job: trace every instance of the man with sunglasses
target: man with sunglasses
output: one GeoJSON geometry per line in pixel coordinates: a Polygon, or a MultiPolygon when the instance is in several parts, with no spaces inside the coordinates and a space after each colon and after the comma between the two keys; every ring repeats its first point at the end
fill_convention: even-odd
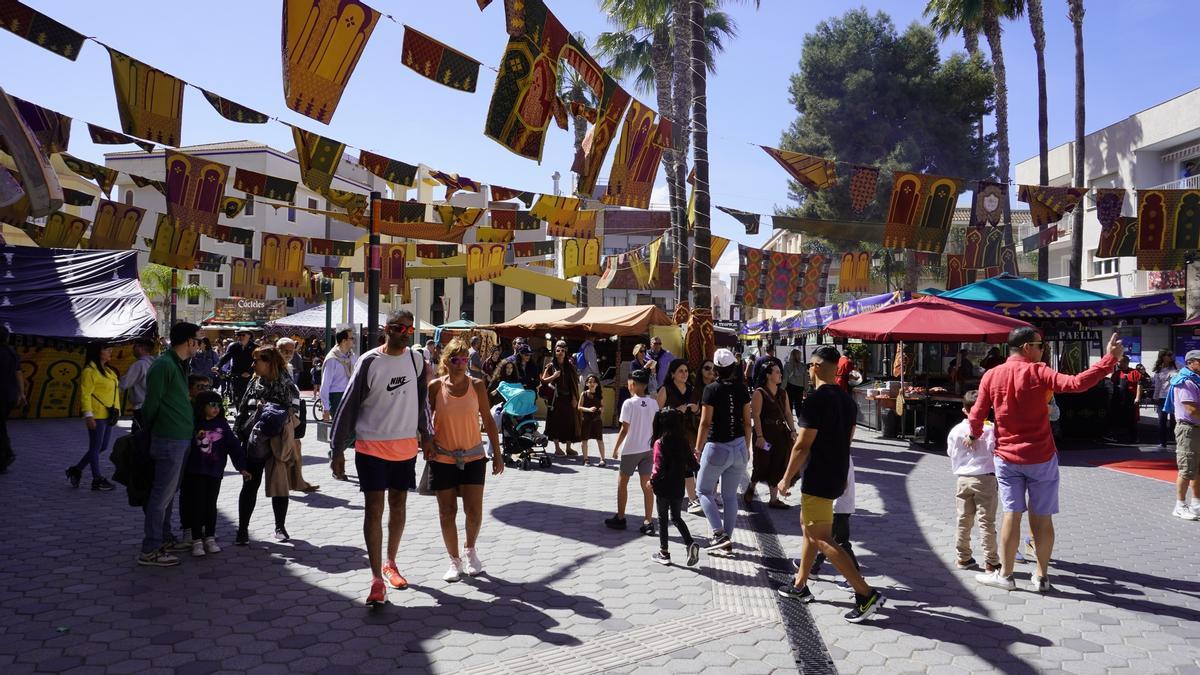
{"type": "Polygon", "coordinates": [[[996,475],[1004,516],[1001,529],[1001,569],[975,576],[978,583],[1006,590],[1016,589],[1012,575],[1019,541],[1022,512],[1029,511],[1030,528],[1036,545],[1037,569],[1031,580],[1031,590],[1042,593],[1053,590],[1048,579],[1048,567],[1055,539],[1052,517],[1058,510],[1059,471],[1056,448],[1050,426],[1048,402],[1053,394],[1083,392],[1093,387],[1112,371],[1124,353],[1124,348],[1115,331],[1110,339],[1105,357],[1082,373],[1070,376],[1056,372],[1043,362],[1045,340],[1033,327],[1021,327],[1009,332],[1008,343],[1010,356],[1007,361],[985,372],[979,387],[979,396],[969,416],[970,435],[965,442],[972,445],[982,434],[984,423],[991,411],[995,413],[996,475]]]}
{"type": "Polygon", "coordinates": [[[383,345],[367,352],[357,362],[348,387],[334,417],[331,445],[333,474],[344,475],[344,451],[353,436],[355,445],[355,461],[360,489],[365,494],[364,533],[373,580],[367,600],[369,606],[380,606],[386,602],[386,583],[397,589],[407,588],[408,583],[398,570],[395,560],[405,523],[407,494],[416,484],[415,468],[417,454],[423,448],[432,451],[427,401],[426,362],[409,346],[414,332],[414,317],[408,310],[394,310],[388,315],[384,330],[386,341],[383,345]],[[389,511],[387,560],[382,559],[382,523],[385,495],[389,511]]]}

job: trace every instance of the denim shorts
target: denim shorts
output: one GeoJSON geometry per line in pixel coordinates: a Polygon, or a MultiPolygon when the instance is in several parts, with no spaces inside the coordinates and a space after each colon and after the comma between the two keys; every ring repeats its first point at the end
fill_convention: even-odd
{"type": "Polygon", "coordinates": [[[1029,512],[1034,515],[1044,516],[1058,513],[1059,465],[1056,453],[1049,461],[1035,464],[1021,464],[1006,462],[998,454],[995,458],[996,475],[1003,512],[1029,512]]]}

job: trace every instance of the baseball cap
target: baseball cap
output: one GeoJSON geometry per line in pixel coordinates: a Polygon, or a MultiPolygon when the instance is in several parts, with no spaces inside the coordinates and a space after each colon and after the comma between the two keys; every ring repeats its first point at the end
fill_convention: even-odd
{"type": "Polygon", "coordinates": [[[648,371],[644,369],[639,369],[631,372],[630,379],[639,384],[647,385],[650,380],[650,375],[648,371]]]}
{"type": "Polygon", "coordinates": [[[1185,363],[1189,361],[1196,360],[1200,360],[1200,350],[1189,350],[1185,355],[1185,363]]]}
{"type": "Polygon", "coordinates": [[[713,360],[717,367],[723,368],[735,364],[737,360],[736,355],[730,350],[725,348],[717,349],[714,355],[713,360]]]}
{"type": "Polygon", "coordinates": [[[527,344],[523,344],[518,347],[517,352],[519,354],[525,355],[526,354],[532,354],[532,349],[527,344]]]}

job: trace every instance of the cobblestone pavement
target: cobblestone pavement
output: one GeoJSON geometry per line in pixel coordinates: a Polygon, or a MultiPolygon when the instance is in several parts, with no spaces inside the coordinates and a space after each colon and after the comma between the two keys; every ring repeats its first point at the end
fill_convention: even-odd
{"type": "MultiPolygon", "coordinates": [[[[225,551],[169,569],[139,568],[133,561],[141,536],[141,512],[126,505],[124,494],[69,489],[61,470],[80,456],[86,436],[79,420],[9,423],[19,458],[0,483],[0,672],[390,672],[398,670],[483,673],[842,672],[1200,672],[1200,583],[1197,579],[1200,524],[1172,518],[1169,484],[1092,467],[1090,453],[1064,453],[1063,494],[1050,596],[978,588],[968,572],[953,570],[953,483],[945,456],[915,451],[898,442],[864,438],[855,445],[859,489],[853,536],[869,580],[889,590],[889,605],[870,623],[853,627],[841,619],[850,598],[824,578],[812,585],[821,602],[803,607],[775,597],[772,586],[786,579],[786,556],[799,553],[797,510],[744,512],[734,558],[702,557],[699,569],[653,565],[654,539],[602,527],[613,508],[616,472],[570,462],[490,479],[479,548],[487,570],[481,578],[451,585],[440,580],[446,565],[433,498],[410,494],[408,524],[398,561],[412,587],[388,594],[392,605],[372,614],[362,607],[369,579],[360,533],[362,502],[354,484],[330,481],[321,444],[306,438],[306,478],[322,484],[321,493],[295,496],[289,515],[290,543],[273,542],[269,503],[260,499],[247,548],[231,546],[240,478],[230,475],[222,488],[218,529],[225,551]]],[[[709,535],[702,518],[685,515],[697,536],[709,535]]],[[[630,524],[635,527],[641,502],[631,499],[630,524]]]]}

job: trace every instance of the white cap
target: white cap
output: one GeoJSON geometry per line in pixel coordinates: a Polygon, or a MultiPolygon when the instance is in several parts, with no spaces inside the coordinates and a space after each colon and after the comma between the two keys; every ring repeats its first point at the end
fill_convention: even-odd
{"type": "Polygon", "coordinates": [[[726,348],[716,349],[713,359],[716,366],[720,368],[724,368],[732,365],[736,363],[736,355],[730,350],[726,348]]]}

